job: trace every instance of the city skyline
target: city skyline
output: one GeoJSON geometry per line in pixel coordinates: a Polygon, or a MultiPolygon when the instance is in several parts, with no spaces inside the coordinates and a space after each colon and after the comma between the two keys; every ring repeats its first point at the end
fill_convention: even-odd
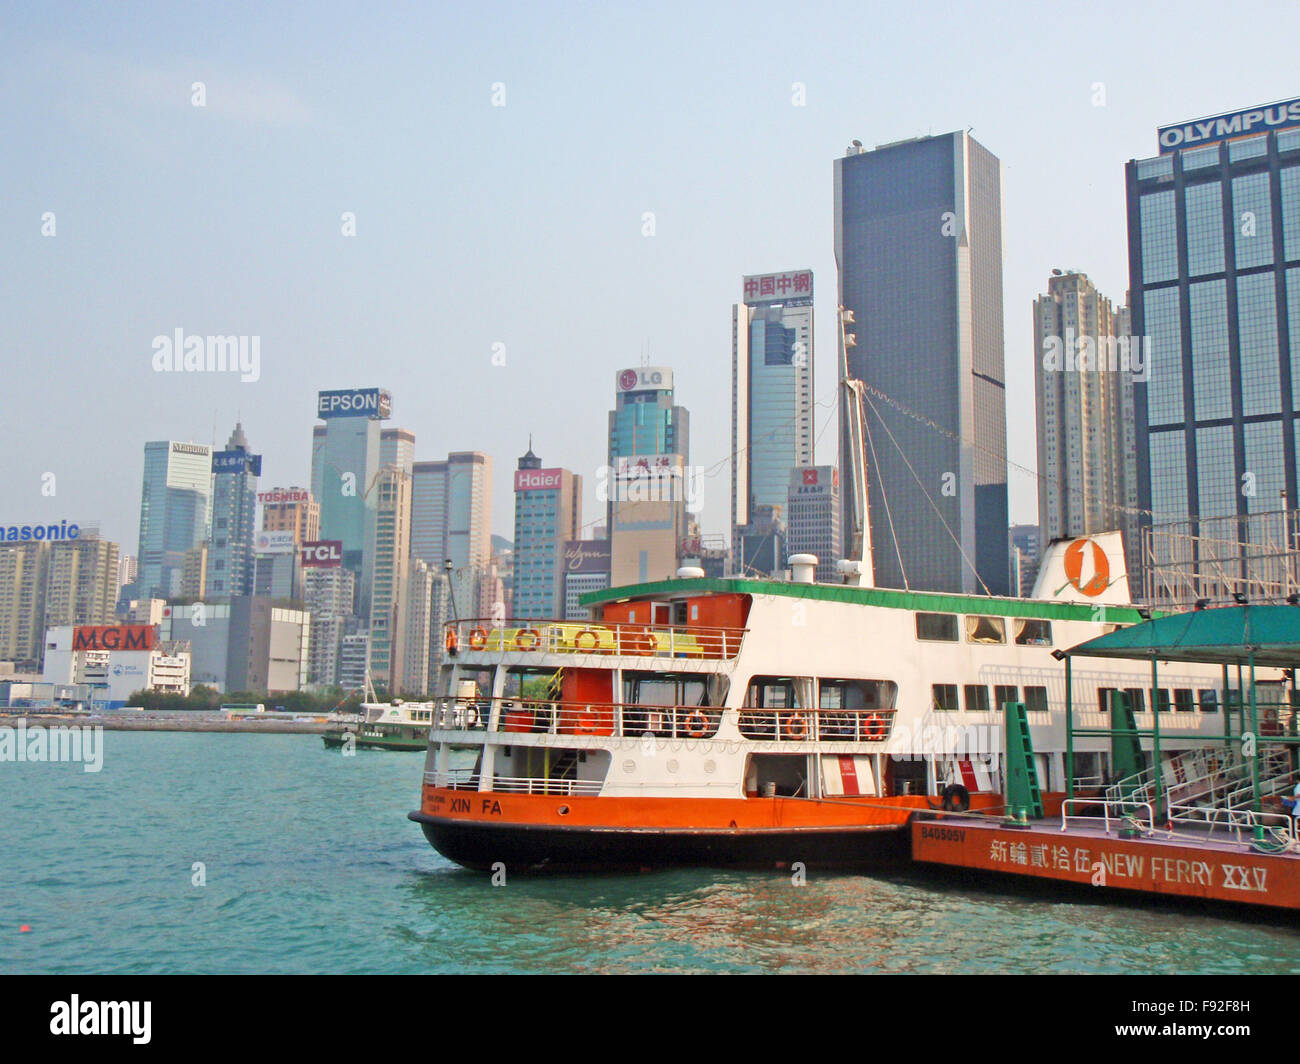
{"type": "MultiPolygon", "coordinates": [[[[1026,310],[1051,267],[1081,268],[1117,298],[1127,286],[1123,164],[1155,153],[1158,125],[1288,96],[1281,34],[1259,41],[1248,62],[1221,44],[1236,87],[1209,86],[1175,56],[1204,42],[1211,6],[1182,9],[1178,17],[1108,5],[1062,21],[1086,46],[1067,59],[1008,38],[1008,20],[963,13],[828,11],[844,32],[832,37],[770,8],[747,9],[751,61],[719,78],[684,75],[717,69],[716,40],[734,38],[726,11],[607,12],[590,32],[591,52],[547,65],[567,19],[520,11],[503,29],[477,13],[450,16],[469,43],[500,33],[499,71],[457,59],[433,76],[417,58],[431,24],[418,22],[407,43],[326,7],[310,27],[276,11],[238,40],[201,12],[122,30],[108,13],[86,12],[74,30],[52,13],[10,12],[5,81],[15,105],[0,121],[15,156],[43,162],[0,177],[8,205],[0,316],[20,387],[37,373],[55,425],[104,425],[104,448],[85,449],[74,433],[48,433],[44,447],[10,448],[0,478],[24,521],[84,514],[131,551],[141,444],[155,438],[219,444],[237,419],[268,460],[263,483],[308,483],[308,398],[318,389],[382,382],[394,392],[394,423],[416,434],[418,459],[472,448],[509,462],[529,427],[551,461],[586,476],[584,511],[595,514],[607,371],[647,359],[678,370],[678,402],[697,413],[694,461],[717,472],[702,479],[702,529],[725,533],[730,519],[727,418],[704,416],[729,379],[729,309],[739,277],[793,261],[832,277],[830,166],[852,137],[872,145],[966,127],[1007,165],[1005,318],[1008,409],[1028,408],[1034,388],[1026,310]],[[156,373],[153,341],[176,332],[258,338],[256,374],[156,373]],[[745,107],[749,137],[782,139],[786,150],[758,157],[735,151],[722,119],[745,107]],[[615,124],[628,135],[613,158],[568,149],[600,141],[615,124]],[[503,144],[532,159],[527,180],[500,164],[503,144]],[[869,66],[839,44],[858,35],[882,54],[869,66]],[[592,311],[574,319],[572,298],[592,291],[592,311]],[[450,136],[461,145],[453,162],[434,150],[450,136]],[[57,495],[40,494],[43,473],[57,474],[57,495]],[[961,41],[965,65],[953,64],[947,40],[961,41]],[[254,159],[236,175],[217,160],[254,159]],[[361,54],[384,54],[383,70],[367,66],[361,54]],[[204,108],[192,105],[194,83],[205,86],[204,108]],[[1132,30],[1115,36],[1109,9],[1132,30]]],[[[1035,441],[1033,422],[1010,420],[1010,521],[1035,520],[1035,441]]],[[[835,366],[822,358],[814,386],[817,434],[834,405],[835,366]]],[[[509,535],[510,480],[493,480],[494,533],[509,535]]],[[[823,300],[816,347],[833,352],[835,320],[823,300]]],[[[11,440],[46,428],[23,409],[10,418],[11,440]]],[[[833,432],[825,432],[813,461],[834,462],[833,432]]],[[[1297,16],[1278,6],[1274,25],[1297,16]]]]}

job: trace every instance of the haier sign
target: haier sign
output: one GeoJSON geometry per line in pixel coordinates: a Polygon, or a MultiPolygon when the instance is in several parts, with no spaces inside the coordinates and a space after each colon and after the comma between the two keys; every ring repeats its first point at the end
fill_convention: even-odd
{"type": "Polygon", "coordinates": [[[1300,97],[1247,110],[1238,111],[1185,123],[1158,128],[1159,153],[1163,154],[1245,136],[1257,135],[1272,129],[1282,129],[1300,126],[1300,97]]]}
{"type": "Polygon", "coordinates": [[[364,417],[381,420],[391,417],[391,397],[388,391],[376,388],[368,389],[351,389],[324,391],[318,393],[317,417],[324,419],[347,417],[364,417]]]}
{"type": "Polygon", "coordinates": [[[558,468],[550,469],[530,469],[516,470],[515,477],[515,491],[546,490],[554,490],[560,488],[562,470],[558,468]]]}

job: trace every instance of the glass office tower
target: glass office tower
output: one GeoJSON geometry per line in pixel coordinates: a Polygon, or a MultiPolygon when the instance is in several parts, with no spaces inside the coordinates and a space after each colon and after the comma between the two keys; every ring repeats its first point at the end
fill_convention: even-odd
{"type": "Polygon", "coordinates": [[[1150,365],[1135,387],[1139,501],[1145,514],[1144,593],[1152,601],[1185,603],[1202,596],[1223,600],[1235,589],[1255,596],[1269,586],[1281,595],[1290,581],[1276,569],[1285,550],[1294,548],[1295,529],[1286,512],[1295,508],[1300,415],[1300,129],[1273,131],[1251,117],[1284,110],[1267,108],[1160,130],[1161,155],[1129,162],[1126,169],[1132,322],[1134,332],[1146,338],[1150,365]]]}
{"type": "Polygon", "coordinates": [[[212,449],[206,445],[177,441],[154,441],[145,444],[139,532],[137,598],[166,598],[179,595],[186,553],[204,541],[207,533],[211,489],[212,449]]]}
{"type": "MultiPolygon", "coordinates": [[[[953,592],[1006,594],[1009,588],[1007,556],[1007,483],[1003,324],[1001,163],[964,131],[862,149],[856,145],[834,163],[835,239],[840,304],[854,312],[856,344],[849,352],[851,373],[869,388],[865,417],[871,440],[866,459],[875,580],[879,586],[953,592]]],[[[840,470],[853,469],[842,432],[840,470]]]]}

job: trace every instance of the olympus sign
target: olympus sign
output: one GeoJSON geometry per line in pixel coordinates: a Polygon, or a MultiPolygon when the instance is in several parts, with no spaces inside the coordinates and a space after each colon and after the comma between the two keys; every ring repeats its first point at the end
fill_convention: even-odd
{"type": "Polygon", "coordinates": [[[1281,129],[1300,126],[1300,98],[1251,109],[1229,113],[1195,121],[1158,128],[1159,152],[1163,154],[1234,138],[1263,133],[1270,129],[1281,129]]]}

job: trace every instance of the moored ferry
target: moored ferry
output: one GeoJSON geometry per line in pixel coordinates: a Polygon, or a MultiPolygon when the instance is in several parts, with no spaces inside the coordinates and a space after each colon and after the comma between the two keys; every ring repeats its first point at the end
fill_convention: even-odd
{"type": "Polygon", "coordinates": [[[362,703],[356,720],[342,722],[324,733],[322,739],[327,748],[339,748],[351,744],[353,748],[414,751],[427,749],[434,708],[430,703],[405,702],[399,699],[391,703],[362,703]]]}
{"type": "MultiPolygon", "coordinates": [[[[1060,651],[1142,619],[1129,600],[1120,535],[1109,533],[1048,547],[1033,599],[899,591],[855,584],[814,583],[807,557],[793,559],[793,580],[706,578],[686,569],[675,579],[586,595],[594,621],[458,621],[450,626],[429,738],[420,809],[410,814],[439,853],[471,869],[598,870],[674,865],[863,867],[906,853],[908,819],[920,809],[1003,811],[1005,728],[1010,703],[1032,741],[1034,771],[1047,813],[1058,811],[1066,788],[1066,677],[1060,651]],[[471,748],[474,764],[453,765],[453,750],[471,748]]],[[[1074,724],[1106,727],[1118,692],[1132,709],[1138,728],[1159,727],[1162,755],[1222,742],[1227,676],[1214,666],[1186,663],[1163,668],[1153,690],[1149,665],[1109,660],[1073,664],[1074,724]]],[[[1109,746],[1102,737],[1073,739],[1076,790],[1110,782],[1109,746]]]]}

